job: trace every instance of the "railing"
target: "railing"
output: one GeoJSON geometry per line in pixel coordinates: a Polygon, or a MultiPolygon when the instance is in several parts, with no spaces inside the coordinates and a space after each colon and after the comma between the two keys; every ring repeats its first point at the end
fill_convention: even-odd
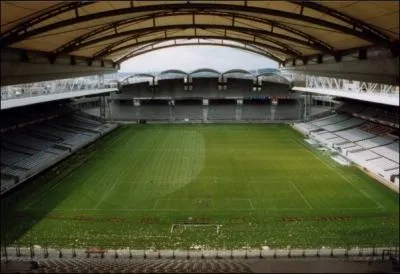
{"type": "Polygon", "coordinates": [[[346,92],[360,93],[390,95],[399,95],[399,86],[375,83],[371,82],[359,81],[354,81],[350,80],[331,77],[326,77],[320,76],[297,74],[281,73],[286,77],[292,81],[303,82],[306,88],[325,89],[336,90],[346,92]]]}
{"type": "Polygon", "coordinates": [[[399,247],[371,247],[325,248],[303,249],[299,248],[269,249],[260,248],[224,249],[215,249],[211,250],[199,249],[164,249],[160,250],[148,249],[140,249],[122,248],[106,249],[98,247],[78,248],[58,248],[42,247],[34,245],[27,246],[22,247],[18,245],[6,247],[2,245],[1,250],[1,258],[6,260],[16,258],[54,259],[57,258],[154,258],[218,258],[242,259],[253,258],[314,258],[320,257],[374,259],[383,261],[388,260],[399,260],[399,247]]]}
{"type": "Polygon", "coordinates": [[[1,87],[1,101],[12,99],[23,98],[35,96],[45,95],[68,92],[87,90],[107,88],[117,88],[117,81],[113,79],[115,76],[108,76],[106,81],[104,78],[104,75],[98,75],[94,76],[80,77],[76,78],[62,79],[50,81],[37,82],[33,83],[16,85],[6,86],[1,87]]]}
{"type": "Polygon", "coordinates": [[[365,93],[386,94],[399,94],[399,87],[390,85],[359,81],[352,81],[344,79],[326,77],[318,76],[310,76],[308,75],[305,77],[306,87],[310,88],[327,89],[341,90],[347,92],[365,93]]]}

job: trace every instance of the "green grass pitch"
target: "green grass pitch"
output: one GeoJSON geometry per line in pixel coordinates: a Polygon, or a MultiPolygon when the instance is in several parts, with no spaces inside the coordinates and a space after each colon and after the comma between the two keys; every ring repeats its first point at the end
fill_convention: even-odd
{"type": "Polygon", "coordinates": [[[232,248],[269,246],[274,247],[308,247],[391,246],[399,244],[399,210],[398,195],[353,167],[341,167],[324,154],[309,147],[300,134],[287,125],[247,125],[144,125],[122,126],[91,146],[79,152],[38,177],[24,187],[2,199],[1,236],[2,244],[19,241],[21,245],[33,244],[64,247],[129,247],[133,249],[152,248],[187,248],[198,244],[206,248],[232,248]],[[218,234],[215,226],[187,226],[177,225],[175,229],[171,229],[174,224],[186,223],[219,225],[218,234]]]}

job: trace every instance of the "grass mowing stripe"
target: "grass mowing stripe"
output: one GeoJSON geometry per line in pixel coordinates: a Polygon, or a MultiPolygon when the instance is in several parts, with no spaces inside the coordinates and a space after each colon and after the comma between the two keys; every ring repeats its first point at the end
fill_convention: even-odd
{"type": "Polygon", "coordinates": [[[81,156],[94,155],[91,160],[85,162],[53,190],[28,210],[23,210],[23,206],[35,199],[48,189],[55,185],[68,169],[57,168],[61,174],[54,176],[55,170],[45,174],[43,178],[53,180],[46,184],[35,183],[2,199],[1,240],[7,242],[19,240],[21,245],[50,243],[59,247],[69,246],[77,240],[75,247],[129,247],[136,249],[153,247],[160,249],[179,248],[186,249],[196,243],[212,248],[249,246],[258,248],[263,245],[275,247],[301,247],[394,245],[399,243],[398,196],[375,183],[371,178],[352,168],[342,168],[332,162],[331,168],[327,157],[317,152],[321,159],[311,156],[312,148],[306,148],[290,135],[301,137],[287,125],[246,125],[135,125],[122,127],[108,138],[102,138],[88,150],[82,150],[81,156]],[[190,216],[194,222],[224,224],[218,235],[210,235],[209,231],[187,230],[169,235],[171,224],[187,221],[190,216]],[[354,191],[351,183],[385,206],[385,212],[359,191],[354,191]],[[346,183],[340,173],[352,181],[346,183]],[[312,208],[307,205],[302,194],[312,208]],[[17,201],[14,210],[13,201],[17,201]]]}

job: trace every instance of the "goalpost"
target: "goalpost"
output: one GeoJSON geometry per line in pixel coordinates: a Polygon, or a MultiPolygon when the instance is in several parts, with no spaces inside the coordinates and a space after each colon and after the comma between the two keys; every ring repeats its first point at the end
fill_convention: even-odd
{"type": "Polygon", "coordinates": [[[177,223],[171,225],[170,233],[172,233],[177,230],[179,229],[182,230],[182,229],[184,230],[192,228],[205,228],[209,227],[213,228],[213,226],[216,230],[216,232],[218,235],[220,228],[223,226],[219,224],[205,224],[187,223],[177,223]]]}

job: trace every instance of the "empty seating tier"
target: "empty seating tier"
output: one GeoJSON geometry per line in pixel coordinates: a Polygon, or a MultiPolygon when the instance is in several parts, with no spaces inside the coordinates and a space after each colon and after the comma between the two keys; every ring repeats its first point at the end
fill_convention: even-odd
{"type": "Polygon", "coordinates": [[[355,128],[351,129],[349,129],[347,130],[335,132],[335,134],[352,142],[354,142],[364,140],[366,139],[375,137],[374,135],[363,131],[355,128]]]}
{"type": "MultiPolygon", "coordinates": [[[[398,180],[395,180],[395,176],[399,174],[399,139],[396,133],[396,129],[390,126],[379,124],[375,122],[369,122],[360,118],[355,118],[341,112],[341,114],[337,114],[307,122],[299,123],[294,124],[294,128],[303,133],[309,136],[336,153],[340,153],[343,156],[376,175],[381,177],[395,185],[398,189],[398,180]]],[[[361,113],[368,112],[369,116],[378,115],[383,111],[377,109],[373,109],[366,107],[356,109],[361,113]]],[[[341,107],[341,111],[349,109],[341,107]]],[[[346,112],[351,114],[351,111],[346,112]]]]}
{"type": "Polygon", "coordinates": [[[44,121],[11,131],[3,132],[1,136],[1,192],[2,194],[31,177],[61,160],[80,148],[92,142],[117,127],[117,125],[103,122],[86,114],[77,113],[69,114],[55,118],[50,121],[44,121]]]}
{"type": "Polygon", "coordinates": [[[399,145],[398,140],[397,142],[385,146],[381,146],[371,149],[373,151],[389,159],[398,163],[399,163],[399,145]]]}

